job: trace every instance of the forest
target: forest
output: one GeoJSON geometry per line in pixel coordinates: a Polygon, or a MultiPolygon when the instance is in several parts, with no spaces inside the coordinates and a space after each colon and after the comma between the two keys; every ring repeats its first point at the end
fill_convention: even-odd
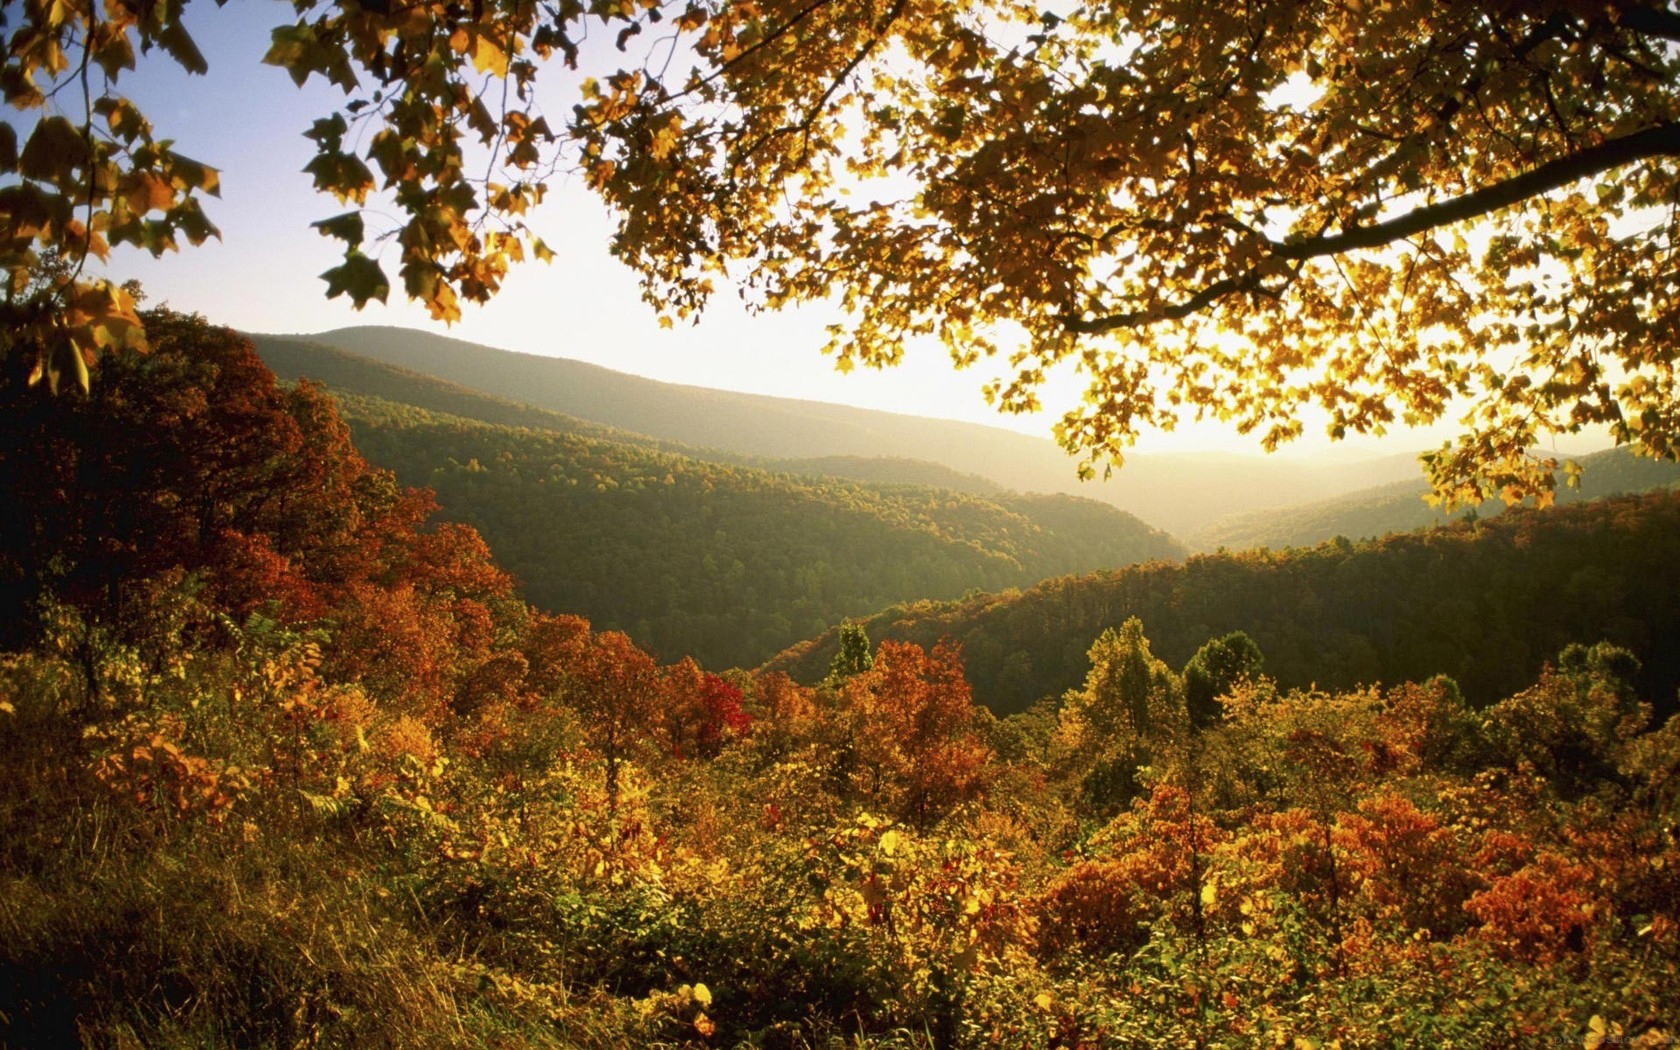
{"type": "MultiPolygon", "coordinates": [[[[1393,532],[1415,531],[1461,519],[1491,517],[1509,509],[1501,498],[1449,509],[1426,501],[1427,483],[1418,480],[1402,481],[1288,508],[1237,512],[1197,530],[1186,539],[1198,550],[1310,546],[1341,536],[1353,539],[1375,539],[1393,532]]],[[[1577,464],[1581,472],[1574,486],[1566,484],[1555,491],[1556,503],[1569,503],[1680,485],[1680,468],[1670,462],[1635,456],[1625,449],[1612,449],[1579,457],[1577,464]]]]}
{"type": "Polygon", "coordinates": [[[512,430],[368,399],[344,398],[345,416],[360,450],[404,481],[434,490],[445,516],[477,528],[539,608],[580,612],[604,626],[625,631],[663,659],[691,655],[712,667],[754,666],[783,648],[848,616],[859,616],[912,596],[956,597],[968,591],[1030,584],[1052,576],[1180,554],[1181,545],[1110,506],[1066,496],[972,495],[918,486],[859,483],[772,473],[542,430],[512,430]]]}
{"type": "MultiPolygon", "coordinates": [[[[979,696],[998,712],[1013,712],[1074,686],[1084,671],[1084,639],[1125,616],[1140,616],[1166,658],[1181,666],[1206,639],[1233,631],[1248,632],[1267,654],[1269,671],[1286,686],[1344,688],[1364,683],[1420,680],[1449,673],[1475,704],[1487,704],[1523,686],[1564,646],[1587,637],[1610,641],[1640,655],[1640,692],[1670,714],[1680,682],[1680,655],[1670,625],[1680,621],[1680,494],[1661,490],[1563,506],[1545,512],[1523,511],[1357,543],[1342,538],[1313,547],[1193,555],[1180,562],[1143,565],[1051,580],[1024,591],[983,594],[951,602],[913,602],[887,608],[863,621],[871,636],[930,644],[947,637],[962,643],[967,673],[979,696]]],[[[767,665],[809,683],[821,677],[839,642],[836,630],[781,653],[767,665]]]]}
{"type": "MultiPolygon", "coordinates": [[[[9,1046],[1250,1046],[1537,1045],[1553,1039],[1666,1045],[1680,988],[1680,724],[1653,713],[1673,696],[1672,669],[1633,654],[1644,638],[1589,639],[1502,663],[1472,691],[1440,673],[1376,684],[1303,683],[1285,632],[1225,628],[1258,591],[1307,607],[1311,586],[1352,579],[1373,608],[1417,584],[1420,610],[1460,592],[1491,595],[1516,576],[1556,577],[1553,550],[1623,549],[1634,567],[1614,579],[1590,556],[1570,601],[1510,606],[1509,636],[1540,647],[1575,628],[1515,616],[1590,598],[1588,582],[1631,612],[1648,592],[1672,596],[1672,496],[1589,504],[1360,546],[1145,567],[1040,587],[1065,607],[1104,601],[1107,619],[1057,614],[1079,666],[1056,701],[1006,716],[977,701],[960,641],[870,639],[874,624],[846,626],[813,680],[657,659],[621,633],[527,605],[472,527],[438,521],[434,498],[362,459],[333,400],[316,384],[280,384],[240,337],[187,315],[149,314],[150,353],[111,355],[86,401],[56,402],[7,383],[0,476],[24,512],[7,517],[0,578],[7,607],[0,710],[0,1041],[9,1046]],[[1192,642],[1143,597],[1207,577],[1192,642]]],[[[509,431],[351,399],[349,406],[501,445],[509,431]]]]}
{"type": "MultiPolygon", "coordinates": [[[[1680,10],[1669,0],[1447,3],[930,0],[299,0],[283,5],[37,0],[0,7],[0,1048],[664,1050],[1330,1050],[1672,1047],[1680,1037],[1680,489],[1680,10]],[[619,364],[731,299],[736,322],[776,311],[839,374],[939,353],[1006,416],[1050,415],[1044,434],[675,383],[388,326],[331,327],[375,303],[466,330],[499,295],[524,304],[517,340],[545,348],[598,321],[590,350],[619,364]],[[1273,453],[1296,442],[1368,446],[1335,466],[1133,451],[1184,426],[1273,453]],[[248,337],[195,311],[324,327],[317,337],[248,337]],[[313,310],[284,276],[318,252],[328,247],[313,310]],[[209,80],[212,57],[273,80],[209,80]],[[146,308],[151,273],[182,298],[146,308]],[[514,277],[523,262],[555,263],[544,282],[514,277]],[[293,212],[302,179],[325,216],[293,212]]],[[[770,327],[737,327],[690,376],[769,371],[770,327]]]]}

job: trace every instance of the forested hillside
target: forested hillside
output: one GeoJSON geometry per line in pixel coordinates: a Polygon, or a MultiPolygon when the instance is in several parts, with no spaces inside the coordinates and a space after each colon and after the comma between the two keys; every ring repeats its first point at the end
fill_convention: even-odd
{"type": "Polygon", "coordinates": [[[494,424],[545,429],[656,448],[687,449],[680,445],[579,418],[523,401],[491,395],[460,384],[310,340],[260,335],[248,336],[255,351],[277,376],[288,381],[313,380],[336,392],[360,395],[494,424]]]}
{"type": "MultiPolygon", "coordinates": [[[[842,405],[663,383],[564,358],[492,348],[410,329],[362,326],[303,336],[257,336],[261,347],[284,341],[324,344],[493,395],[684,445],[769,460],[856,457],[873,460],[909,455],[1022,492],[1059,492],[1107,502],[1177,536],[1244,508],[1280,507],[1361,489],[1375,483],[1420,477],[1419,463],[1409,455],[1326,463],[1277,457],[1205,453],[1128,455],[1125,469],[1110,481],[1079,482],[1073,461],[1050,440],[988,426],[860,409],[842,405]]],[[[563,345],[530,348],[565,353],[563,345]]]]}
{"type": "MultiPolygon", "coordinates": [[[[1340,536],[1356,539],[1378,538],[1392,532],[1413,531],[1469,517],[1486,518],[1506,511],[1506,505],[1498,498],[1448,512],[1425,501],[1428,485],[1421,480],[1398,482],[1318,502],[1263,511],[1243,511],[1222,519],[1184,538],[1200,550],[1309,546],[1340,536]]],[[[1680,464],[1637,456],[1624,447],[1584,456],[1577,461],[1582,470],[1578,486],[1569,487],[1560,475],[1554,499],[1563,504],[1675,485],[1680,479],[1680,464]]]]}
{"type": "MultiPolygon", "coordinates": [[[[73,1047],[752,1048],[895,1050],[1013,1047],[1529,1046],[1558,1034],[1593,1045],[1669,1046],[1680,985],[1680,855],[1673,833],[1680,776],[1680,722],[1654,720],[1633,654],[1610,645],[1563,647],[1554,666],[1476,709],[1444,678],[1351,691],[1286,690],[1266,675],[1290,651],[1252,622],[1266,656],[1238,637],[1206,638],[1182,677],[1155,653],[1142,625],[1111,606],[1079,635],[1071,580],[1057,585],[1075,674],[1061,704],[1002,720],[975,704],[956,646],[870,640],[858,627],[814,688],[775,672],[710,673],[688,658],[662,665],[620,633],[529,608],[471,527],[430,522],[432,499],[364,461],[320,386],[282,386],[234,335],[175,314],[153,313],[150,354],[112,353],[88,397],[61,401],[0,372],[0,482],[16,501],[0,533],[0,1045],[21,1050],[73,1047]]],[[[1353,550],[1326,549],[1250,566],[1217,558],[1120,575],[1147,592],[1194,577],[1214,586],[1179,589],[1200,624],[1222,591],[1311,605],[1315,579],[1357,577],[1341,616],[1394,603],[1418,584],[1446,631],[1467,628],[1430,564],[1456,568],[1465,602],[1509,584],[1518,565],[1540,579],[1528,597],[1599,604],[1607,625],[1643,615],[1653,636],[1674,622],[1599,558],[1613,542],[1670,594],[1676,498],[1652,496],[1353,550]]],[[[518,444],[532,433],[562,449],[566,439],[357,402],[363,432],[434,439],[527,470],[621,464],[626,445],[591,445],[603,459],[541,458],[518,444]]]]}
{"type": "Polygon", "coordinates": [[[357,394],[490,423],[554,430],[667,450],[694,458],[796,474],[814,475],[893,484],[912,484],[986,495],[1009,491],[1005,487],[980,475],[963,473],[937,463],[903,456],[830,456],[803,458],[768,456],[676,443],[578,418],[521,401],[490,395],[460,384],[307,339],[258,335],[250,337],[258,354],[277,375],[288,380],[314,379],[336,391],[357,394]]]}
{"type": "Polygon", "coordinates": [[[936,463],[900,456],[863,457],[859,456],[826,456],[803,459],[762,459],[756,464],[771,469],[792,473],[847,478],[861,481],[929,486],[982,495],[998,494],[1007,491],[1002,485],[978,474],[960,472],[936,463]]]}
{"type": "MultiPolygon", "coordinates": [[[[1680,677],[1680,652],[1670,627],[1680,621],[1680,494],[1654,493],[1535,511],[1518,510],[1497,518],[1355,544],[1344,540],[1306,549],[1197,555],[1180,564],[1158,564],[1049,581],[1024,592],[902,605],[868,619],[870,635],[929,644],[947,636],[961,644],[977,698],[1000,712],[1019,710],[1041,697],[1056,696],[1079,681],[1091,636],[1136,615],[1167,663],[1181,667],[1206,639],[1241,629],[1261,645],[1268,670],[1285,686],[1349,688],[1361,683],[1417,680],[1439,672],[1453,676],[1473,703],[1487,703],[1522,686],[1566,643],[1608,640],[1632,650],[1643,663],[1641,691],[1663,710],[1672,710],[1680,677]]],[[[805,682],[820,679],[837,647],[831,632],[770,662],[805,682]]]]}
{"type": "Polygon", "coordinates": [[[753,666],[792,642],[895,601],[1027,584],[1062,573],[1178,556],[1182,547],[1110,506],[1064,496],[974,495],[916,486],[863,484],[726,465],[579,433],[495,426],[373,399],[344,397],[345,415],[369,460],[395,470],[400,481],[434,489],[446,517],[475,526],[538,607],[585,615],[606,627],[624,630],[663,659],[691,655],[712,666],[753,666]]]}

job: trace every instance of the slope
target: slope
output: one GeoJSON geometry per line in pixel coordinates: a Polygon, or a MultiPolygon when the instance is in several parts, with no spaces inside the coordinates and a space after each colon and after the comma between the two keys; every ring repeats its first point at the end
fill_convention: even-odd
{"type": "Polygon", "coordinates": [[[1061,496],[979,496],[909,485],[873,485],[787,475],[704,460],[579,432],[493,425],[377,399],[339,394],[342,413],[367,459],[394,470],[401,482],[433,488],[447,517],[475,526],[539,607],[578,613],[605,627],[623,629],[666,660],[690,654],[711,666],[754,665],[795,640],[893,601],[1026,584],[1060,573],[1179,555],[1177,543],[1108,506],[1061,496]]]}
{"type": "Polygon", "coordinates": [[[474,390],[690,446],[774,459],[842,456],[876,458],[910,455],[1020,491],[1061,492],[1106,501],[1176,535],[1201,527],[1239,507],[1260,508],[1298,503],[1418,475],[1418,466],[1408,455],[1326,464],[1276,457],[1223,454],[1134,455],[1109,482],[1079,482],[1072,461],[1051,441],[996,427],[868,410],[822,402],[765,396],[664,383],[573,360],[492,348],[410,329],[364,326],[290,338],[311,340],[464,385],[474,390]]]}
{"type": "MultiPolygon", "coordinates": [[[[961,643],[977,698],[999,711],[1014,711],[1079,684],[1087,666],[1086,650],[1102,629],[1139,615],[1156,653],[1177,668],[1204,642],[1233,630],[1249,632],[1264,652],[1267,671],[1285,685],[1342,688],[1365,682],[1420,680],[1441,672],[1457,678],[1469,700],[1483,704],[1518,689],[1567,643],[1608,640],[1632,650],[1644,663],[1641,693],[1671,707],[1680,678],[1680,648],[1672,644],[1672,625],[1680,616],[1680,494],[1660,491],[1539,511],[1519,510],[1484,520],[1356,544],[1344,539],[1309,549],[1199,555],[1178,564],[1156,564],[1048,581],[1029,590],[889,608],[866,621],[869,636],[931,643],[946,636],[961,643]]],[[[777,656],[768,666],[809,681],[822,676],[837,645],[833,631],[777,656]]]]}
{"type": "MultiPolygon", "coordinates": [[[[1469,517],[1491,517],[1507,510],[1502,501],[1490,500],[1475,508],[1463,508],[1450,514],[1426,502],[1427,484],[1404,480],[1329,499],[1287,508],[1241,512],[1222,518],[1186,538],[1198,550],[1307,546],[1341,536],[1362,539],[1434,526],[1469,517]]],[[[1680,484],[1680,464],[1639,457],[1623,447],[1585,456],[1578,461],[1583,470],[1578,488],[1559,485],[1556,494],[1557,503],[1571,503],[1680,484]]]]}

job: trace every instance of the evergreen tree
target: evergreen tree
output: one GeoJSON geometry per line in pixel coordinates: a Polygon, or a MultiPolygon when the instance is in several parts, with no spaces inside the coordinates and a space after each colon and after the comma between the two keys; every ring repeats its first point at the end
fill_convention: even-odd
{"type": "Polygon", "coordinates": [[[829,678],[837,681],[847,679],[870,669],[874,665],[870,643],[862,623],[848,622],[839,628],[839,648],[830,665],[829,678]]]}
{"type": "Polygon", "coordinates": [[[1258,677],[1263,665],[1263,657],[1258,645],[1244,631],[1236,631],[1204,644],[1185,666],[1183,673],[1184,692],[1187,711],[1193,727],[1203,728],[1219,721],[1222,711],[1219,701],[1236,683],[1258,677]]]}

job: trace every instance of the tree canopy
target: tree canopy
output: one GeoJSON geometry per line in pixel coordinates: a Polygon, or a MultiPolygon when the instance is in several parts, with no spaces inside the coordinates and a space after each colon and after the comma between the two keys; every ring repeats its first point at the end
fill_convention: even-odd
{"type": "MultiPolygon", "coordinates": [[[[646,298],[673,320],[699,311],[725,275],[758,307],[833,300],[849,312],[827,346],[840,366],[893,364],[912,338],[939,338],[960,366],[997,354],[1008,364],[987,391],[1003,411],[1032,410],[1049,369],[1074,366],[1089,383],[1085,404],[1064,416],[1057,433],[1088,470],[1117,457],[1141,430],[1190,417],[1226,420],[1271,448],[1304,432],[1303,405],[1316,405],[1331,436],[1378,434],[1400,423],[1456,421],[1462,434],[1430,458],[1437,492],[1456,498],[1548,492],[1552,465],[1531,451],[1543,436],[1600,426],[1651,455],[1680,456],[1675,366],[1680,290],[1671,257],[1680,216],[1680,11],[1636,0],[1459,4],[1330,2],[1205,5],[1172,0],[1061,4],[1053,11],[1006,0],[954,5],[917,0],[693,0],[584,6],[574,1],[392,4],[295,1],[296,23],[277,28],[268,62],[342,86],[347,103],[312,126],[314,184],[353,209],[316,225],[346,244],[345,263],[325,274],[329,295],[384,299],[392,262],[404,290],[445,320],[494,293],[509,263],[548,251],[523,222],[557,165],[574,163],[620,218],[612,249],[644,277],[646,298]],[[545,121],[534,89],[543,59],[597,68],[564,130],[545,121]],[[374,231],[363,216],[371,195],[394,203],[395,229],[374,231]]],[[[120,74],[153,48],[190,70],[203,66],[174,1],[149,5],[30,4],[8,14],[5,95],[35,126],[0,130],[0,217],[14,300],[29,300],[31,256],[44,249],[97,253],[125,241],[157,251],[213,233],[195,200],[216,187],[214,171],[177,156],[113,87],[120,74]]],[[[128,338],[126,302],[66,277],[11,339],[87,350],[128,338]]]]}

